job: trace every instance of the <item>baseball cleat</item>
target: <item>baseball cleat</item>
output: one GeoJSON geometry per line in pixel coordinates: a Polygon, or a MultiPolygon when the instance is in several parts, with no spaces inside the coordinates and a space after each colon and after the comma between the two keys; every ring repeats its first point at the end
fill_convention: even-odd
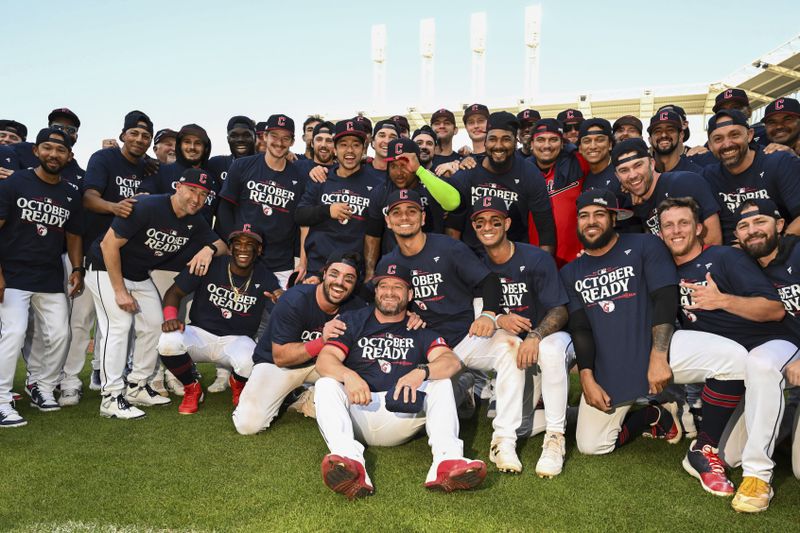
{"type": "Polygon", "coordinates": [[[349,458],[333,454],[329,454],[324,457],[321,466],[322,475],[325,485],[335,492],[345,495],[350,500],[367,496],[372,494],[375,490],[365,480],[365,473],[364,466],[359,462],[349,458]]]}
{"type": "Polygon", "coordinates": [[[522,469],[522,465],[516,453],[516,442],[508,439],[492,442],[490,449],[490,459],[496,466],[499,471],[509,473],[521,473],[522,469]]]}
{"type": "Polygon", "coordinates": [[[94,369],[91,374],[89,388],[94,391],[101,391],[102,387],[100,376],[100,369],[94,369]]]}
{"type": "Polygon", "coordinates": [[[58,404],[62,407],[74,406],[78,405],[82,395],[82,390],[78,388],[76,389],[66,389],[62,390],[58,400],[58,404]]]}
{"type": "Polygon", "coordinates": [[[178,409],[178,413],[184,415],[193,414],[197,412],[199,408],[199,404],[204,401],[204,396],[202,388],[199,382],[195,382],[184,386],[185,393],[182,401],[178,409]]]}
{"type": "Polygon", "coordinates": [[[30,406],[38,409],[43,412],[49,412],[61,410],[61,407],[55,398],[53,392],[49,391],[43,391],[34,383],[26,386],[26,391],[31,399],[30,406]]]}
{"type": "Polygon", "coordinates": [[[774,493],[772,487],[766,482],[756,477],[749,476],[745,476],[731,503],[732,508],[737,512],[750,513],[757,513],[767,510],[774,493]]]}
{"type": "Polygon", "coordinates": [[[101,401],[100,410],[100,415],[108,418],[129,419],[138,419],[146,416],[145,412],[130,404],[127,400],[124,395],[120,394],[117,396],[103,396],[101,401]]]}
{"type": "Polygon", "coordinates": [[[542,453],[536,465],[535,472],[541,478],[552,478],[558,475],[562,472],[565,454],[565,437],[562,433],[550,432],[548,431],[545,436],[542,447],[542,453]]]}
{"type": "Polygon", "coordinates": [[[166,388],[163,374],[159,373],[150,383],[150,387],[158,394],[163,397],[169,397],[169,392],[166,388]]]}
{"type": "Polygon", "coordinates": [[[25,426],[27,422],[15,409],[11,403],[0,404],[0,428],[12,428],[25,426]]]}
{"type": "Polygon", "coordinates": [[[734,495],[734,484],[727,478],[724,465],[718,455],[718,450],[709,445],[705,445],[700,449],[694,449],[697,440],[691,442],[689,450],[683,460],[682,464],[685,470],[691,475],[699,480],[704,490],[717,496],[728,497],[734,495]]]}
{"type": "Polygon", "coordinates": [[[660,415],[659,420],[652,424],[649,430],[643,433],[643,437],[665,440],[670,444],[676,444],[681,441],[683,434],[683,428],[681,422],[681,410],[676,402],[669,402],[657,406],[660,415]],[[663,417],[664,411],[668,412],[671,416],[670,427],[664,427],[661,422],[663,417]]]}
{"type": "Polygon", "coordinates": [[[171,400],[167,397],[163,397],[151,388],[149,384],[140,385],[132,383],[126,388],[125,396],[129,403],[138,406],[157,406],[170,404],[171,400]]]}
{"type": "Polygon", "coordinates": [[[426,488],[451,492],[457,490],[468,490],[476,487],[481,484],[485,477],[487,472],[486,466],[484,462],[479,460],[474,460],[459,459],[455,460],[446,460],[441,462],[437,467],[437,477],[432,481],[425,483],[426,488]]]}
{"type": "Polygon", "coordinates": [[[241,394],[247,382],[244,382],[237,380],[231,375],[229,378],[229,384],[232,394],[232,402],[234,407],[237,407],[238,405],[241,394]]]}
{"type": "Polygon", "coordinates": [[[165,370],[165,383],[167,390],[174,394],[178,396],[184,396],[184,386],[169,370],[165,370]]]}
{"type": "Polygon", "coordinates": [[[228,388],[229,384],[229,379],[231,379],[231,373],[227,369],[221,368],[217,368],[216,373],[216,377],[213,383],[209,386],[207,390],[211,393],[215,393],[224,392],[228,388]]]}
{"type": "Polygon", "coordinates": [[[316,419],[316,411],[314,401],[314,395],[315,391],[313,386],[312,386],[301,393],[299,397],[293,403],[288,406],[287,410],[296,412],[304,415],[304,416],[316,419]]]}

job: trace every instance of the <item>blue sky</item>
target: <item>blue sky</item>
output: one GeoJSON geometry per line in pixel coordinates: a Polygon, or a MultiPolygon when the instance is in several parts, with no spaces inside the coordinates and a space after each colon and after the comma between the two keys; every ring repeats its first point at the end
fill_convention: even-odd
{"type": "MultiPolygon", "coordinates": [[[[2,117],[20,120],[33,132],[44,126],[48,110],[66,105],[80,115],[83,124],[75,153],[83,164],[104,138],[118,135],[125,112],[137,108],[149,114],[159,129],[195,122],[209,129],[216,154],[228,152],[223,130],[230,115],[245,114],[259,121],[276,112],[288,113],[299,125],[309,113],[350,113],[370,107],[372,91],[370,33],[372,24],[387,24],[387,98],[398,114],[419,99],[419,20],[431,17],[436,20],[436,101],[463,102],[470,100],[469,20],[472,12],[485,11],[488,19],[486,93],[492,99],[521,97],[523,82],[523,9],[534,0],[440,2],[407,0],[390,9],[382,2],[358,2],[154,1],[129,2],[98,0],[69,3],[46,1],[4,3],[4,31],[5,52],[0,71],[2,117]]],[[[623,88],[709,82],[718,80],[797,34],[800,11],[797,2],[777,0],[767,2],[650,2],[560,2],[544,0],[540,60],[540,93],[583,92],[623,88]]]]}

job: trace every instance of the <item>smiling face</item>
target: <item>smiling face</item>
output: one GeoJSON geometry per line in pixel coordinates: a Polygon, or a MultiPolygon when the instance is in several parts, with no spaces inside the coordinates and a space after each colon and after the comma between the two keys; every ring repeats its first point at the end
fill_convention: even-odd
{"type": "Polygon", "coordinates": [[[603,128],[597,126],[593,126],[588,129],[588,133],[581,138],[579,142],[579,152],[589,164],[595,164],[609,161],[611,146],[611,141],[607,135],[601,133],[603,128]]]}
{"type": "Polygon", "coordinates": [[[396,316],[405,313],[407,306],[412,294],[411,288],[403,281],[399,279],[390,277],[386,277],[379,280],[375,288],[375,303],[376,307],[383,315],[390,316],[396,316]]]}
{"type": "Polygon", "coordinates": [[[388,212],[385,218],[387,226],[397,237],[404,238],[410,238],[420,233],[425,219],[425,215],[418,205],[411,203],[402,203],[394,206],[388,212]]]}
{"type": "Polygon", "coordinates": [[[562,144],[562,139],[557,133],[541,133],[534,136],[532,144],[532,151],[537,163],[543,166],[548,166],[555,162],[561,152],[562,144]]]}
{"type": "Polygon", "coordinates": [[[265,137],[267,152],[269,155],[276,159],[284,158],[288,153],[294,141],[294,135],[287,130],[281,129],[275,129],[267,132],[265,137]]]}
{"type": "Polygon", "coordinates": [[[41,165],[46,172],[52,175],[58,175],[68,163],[70,158],[70,150],[66,147],[56,142],[44,142],[34,146],[33,151],[34,155],[39,159],[41,165]]]}
{"type": "Polygon", "coordinates": [[[749,150],[749,144],[752,140],[753,136],[753,130],[740,125],[735,125],[731,124],[714,129],[710,135],[708,144],[709,148],[712,152],[722,163],[727,169],[734,169],[738,167],[744,162],[749,150]]]}
{"type": "Polygon", "coordinates": [[[436,145],[435,141],[430,135],[424,134],[418,134],[414,140],[420,149],[419,161],[424,166],[430,163],[433,158],[436,145]]]}
{"type": "Polygon", "coordinates": [[[357,274],[354,267],[346,263],[331,263],[323,272],[322,290],[325,300],[333,306],[338,306],[346,300],[352,293],[355,287],[357,280],[357,274]]]}
{"type": "Polygon", "coordinates": [[[142,127],[135,127],[127,130],[122,134],[123,147],[131,156],[136,158],[141,157],[145,154],[151,143],[152,139],[152,134],[146,129],[142,127]]]}
{"type": "Polygon", "coordinates": [[[515,134],[510,131],[499,129],[492,129],[487,133],[485,142],[486,156],[488,161],[491,166],[496,168],[506,166],[512,161],[515,156],[516,144],[515,134]]]}
{"type": "MultiPolygon", "coordinates": [[[[743,250],[753,258],[759,259],[772,253],[777,246],[780,232],[783,230],[784,220],[761,214],[749,216],[739,221],[735,227],[734,234],[743,250]]],[[[743,210],[743,214],[757,212],[757,208],[753,206],[743,210]]]]}
{"type": "Polygon", "coordinates": [[[659,218],[661,230],[660,234],[662,239],[674,258],[681,258],[702,249],[700,238],[704,227],[697,221],[693,212],[689,207],[672,207],[661,212],[659,218]]]}
{"type": "Polygon", "coordinates": [[[479,240],[484,247],[489,248],[496,246],[502,242],[506,237],[506,233],[510,227],[511,223],[511,219],[495,211],[485,211],[477,215],[472,221],[472,226],[479,240]]]}
{"type": "Polygon", "coordinates": [[[333,136],[327,132],[320,131],[317,135],[313,137],[313,151],[315,159],[318,163],[326,165],[331,163],[333,161],[334,153],[334,147],[333,136]]]}
{"type": "Polygon", "coordinates": [[[231,256],[236,266],[242,269],[249,269],[255,262],[261,254],[262,246],[258,241],[253,238],[246,235],[236,235],[231,242],[231,256]]]}
{"type": "Polygon", "coordinates": [[[181,138],[180,149],[186,161],[193,165],[197,165],[202,161],[204,150],[204,142],[199,136],[192,134],[187,134],[181,138]]]}
{"type": "Polygon", "coordinates": [[[800,116],[788,113],[774,113],[764,119],[764,121],[767,137],[771,142],[782,144],[792,147],[797,142],[800,135],[800,116]]]}
{"type": "Polygon", "coordinates": [[[440,142],[449,142],[457,132],[455,124],[448,119],[439,117],[430,124],[440,142]]]}
{"type": "Polygon", "coordinates": [[[353,135],[348,135],[338,139],[335,144],[335,153],[340,166],[347,171],[351,172],[356,170],[360,166],[365,149],[364,141],[360,137],[353,135]]]}
{"type": "Polygon", "coordinates": [[[614,218],[610,211],[601,206],[591,205],[581,209],[578,214],[578,219],[577,230],[579,239],[583,245],[588,250],[593,250],[602,248],[609,244],[614,235],[614,218]]]}
{"type": "Polygon", "coordinates": [[[232,154],[237,157],[240,157],[253,154],[255,150],[255,135],[253,131],[245,127],[235,127],[229,131],[227,140],[232,154]]]}
{"type": "Polygon", "coordinates": [[[385,158],[387,157],[389,141],[398,138],[397,132],[391,128],[382,128],[375,133],[372,143],[372,146],[378,158],[385,158]]]}
{"type": "Polygon", "coordinates": [[[673,153],[679,146],[681,140],[680,136],[681,132],[675,125],[669,124],[659,124],[652,128],[650,135],[650,144],[659,155],[668,155],[673,153]]]}
{"type": "Polygon", "coordinates": [[[176,185],[176,193],[178,205],[182,207],[187,213],[192,215],[198,213],[204,206],[209,195],[209,191],[203,188],[196,186],[178,182],[176,185]]]}
{"type": "MultiPolygon", "coordinates": [[[[655,165],[654,161],[651,157],[645,156],[619,164],[615,169],[615,173],[623,188],[632,194],[638,196],[643,197],[649,193],[654,186],[654,173],[655,165]]],[[[635,155],[635,151],[620,155],[620,160],[635,155]]]]}
{"type": "Polygon", "coordinates": [[[469,138],[474,142],[479,142],[484,141],[487,132],[486,130],[488,121],[486,116],[478,114],[473,114],[467,118],[465,125],[469,138]]]}

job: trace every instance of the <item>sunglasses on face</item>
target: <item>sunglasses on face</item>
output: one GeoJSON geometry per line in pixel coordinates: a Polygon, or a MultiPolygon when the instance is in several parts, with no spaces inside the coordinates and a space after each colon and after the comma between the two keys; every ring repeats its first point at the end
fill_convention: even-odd
{"type": "Polygon", "coordinates": [[[577,124],[568,124],[564,125],[563,130],[565,133],[573,131],[578,131],[579,129],[579,125],[577,124]]]}

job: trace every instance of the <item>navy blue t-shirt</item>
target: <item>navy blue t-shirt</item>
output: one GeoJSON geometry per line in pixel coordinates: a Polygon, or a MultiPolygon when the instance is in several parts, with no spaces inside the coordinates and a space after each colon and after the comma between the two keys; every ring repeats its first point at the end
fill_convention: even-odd
{"type": "Polygon", "coordinates": [[[411,256],[403,256],[398,247],[380,260],[376,271],[382,271],[384,265],[395,264],[403,265],[411,270],[414,291],[413,298],[413,310],[419,314],[429,327],[438,331],[446,340],[448,345],[455,347],[467,334],[474,319],[473,299],[476,287],[490,274],[489,270],[464,243],[441,234],[426,234],[427,239],[423,248],[418,254],[411,256]]]}
{"type": "Polygon", "coordinates": [[[783,322],[790,330],[798,340],[796,344],[800,347],[800,246],[797,245],[800,241],[796,236],[783,236],[780,242],[781,246],[790,246],[784,253],[779,247],[779,254],[772,262],[763,269],[764,273],[776,289],[778,294],[782,301],[786,310],[786,316],[783,322]]]}
{"type": "MultiPolygon", "coordinates": [[[[388,170],[382,170],[375,168],[372,159],[370,161],[362,164],[362,168],[365,174],[367,175],[378,184],[384,183],[389,180],[388,175],[388,170]]],[[[328,176],[330,177],[331,174],[329,170],[328,176]]]]}
{"type": "Polygon", "coordinates": [[[82,205],[80,193],[76,185],[64,180],[56,184],[49,184],[40,179],[32,169],[16,170],[9,178],[0,181],[0,219],[5,221],[0,231],[0,256],[2,260],[2,271],[7,287],[26,291],[54,293],[63,292],[64,274],[61,254],[66,244],[66,231],[77,236],[83,233],[82,205]]]}
{"type": "Polygon", "coordinates": [[[326,343],[342,350],[346,355],[344,365],[358,374],[369,386],[371,392],[384,392],[392,388],[401,377],[413,370],[420,364],[427,363],[430,351],[438,347],[449,347],[444,339],[434,330],[425,328],[414,330],[407,330],[407,316],[402,322],[380,323],[375,315],[373,306],[341,314],[340,318],[346,325],[346,331],[339,337],[331,339],[326,343]]]}
{"type": "Polygon", "coordinates": [[[434,171],[438,166],[442,164],[447,163],[454,161],[458,161],[461,159],[458,152],[454,151],[448,155],[435,154],[433,157],[431,167],[431,171],[434,171]]]}
{"type": "MultiPolygon", "coordinates": [[[[94,189],[98,191],[103,200],[115,203],[135,195],[145,174],[145,165],[141,160],[134,164],[127,160],[118,148],[107,148],[96,152],[90,157],[83,183],[83,190],[94,189]]],[[[113,214],[101,214],[85,209],[86,229],[83,243],[84,249],[84,254],[88,255],[89,248],[99,235],[105,235],[114,218],[113,214]]]]}
{"type": "Polygon", "coordinates": [[[632,207],[635,215],[643,221],[645,229],[656,235],[660,232],[660,225],[657,213],[657,207],[666,198],[692,197],[699,204],[701,220],[705,220],[721,210],[710,187],[701,175],[690,172],[678,172],[672,171],[661,174],[651,197],[642,203],[632,207]]]}
{"type": "Polygon", "coordinates": [[[206,164],[206,170],[213,176],[216,183],[220,189],[227,178],[227,174],[231,165],[236,158],[231,154],[226,155],[220,155],[211,157],[206,164]]]}
{"type": "Polygon", "coordinates": [[[568,311],[572,313],[583,308],[591,325],[595,344],[594,378],[610,397],[612,405],[619,405],[647,395],[650,387],[647,378],[652,342],[652,305],[650,294],[661,287],[679,284],[674,262],[661,240],[651,234],[620,234],[617,243],[605,254],[599,257],[585,254],[562,268],[561,276],[569,297],[568,311]]]}
{"type": "Polygon", "coordinates": [[[235,335],[255,337],[266,305],[270,299],[264,295],[265,290],[271,292],[280,288],[277,278],[260,262],[256,262],[250,278],[238,276],[228,271],[232,256],[226,255],[213,258],[206,274],[201,276],[190,274],[187,267],[175,278],[175,284],[186,294],[194,293],[190,314],[190,319],[192,324],[218,336],[235,335]],[[241,291],[236,295],[231,284],[231,278],[235,287],[244,289],[247,283],[246,290],[241,291]]]}
{"type": "Polygon", "coordinates": [[[363,255],[363,245],[369,212],[370,198],[374,191],[382,182],[378,180],[362,166],[360,170],[346,178],[338,177],[335,166],[329,171],[327,179],[324,183],[309,183],[298,207],[312,207],[337,203],[347,203],[353,214],[344,224],[338,220],[327,217],[320,223],[310,227],[305,242],[305,247],[308,263],[307,268],[309,272],[316,272],[321,270],[327,259],[334,251],[338,253],[350,253],[355,252],[363,255]]]}
{"type": "Polygon", "coordinates": [[[0,145],[0,167],[15,171],[21,168],[18,156],[12,147],[12,145],[0,145]]]}
{"type": "MultiPolygon", "coordinates": [[[[318,285],[301,284],[289,288],[280,298],[271,314],[267,329],[258,342],[253,355],[254,364],[263,363],[275,364],[272,353],[272,343],[282,345],[291,343],[312,341],[322,336],[324,325],[340,313],[365,307],[365,302],[355,295],[340,306],[336,313],[329,315],[320,308],[316,300],[316,292],[318,285]]],[[[299,368],[315,365],[315,357],[305,362],[291,368],[299,368]]]]}
{"type": "Polygon", "coordinates": [[[253,229],[259,231],[264,238],[263,259],[267,267],[274,272],[289,270],[294,267],[294,256],[295,244],[299,239],[299,229],[294,220],[294,212],[299,203],[305,189],[305,180],[292,163],[286,162],[285,168],[281,171],[273,170],[267,165],[263,153],[236,159],[231,166],[221,190],[220,196],[236,206],[236,228],[248,222],[253,229]]]}
{"type": "Polygon", "coordinates": [[[706,167],[712,165],[718,164],[719,161],[710,150],[698,155],[690,156],[692,157],[687,156],[692,163],[704,169],[706,167]]]}
{"type": "Polygon", "coordinates": [[[499,197],[505,201],[512,222],[508,234],[508,239],[517,242],[528,242],[528,214],[551,211],[550,199],[545,181],[541,173],[533,163],[514,156],[514,163],[510,171],[503,174],[493,174],[479,164],[473,169],[459,171],[452,177],[452,185],[458,189],[462,197],[460,213],[448,216],[447,226],[462,231],[462,240],[475,251],[479,252],[482,247],[469,220],[472,205],[480,198],[488,196],[499,197]]]}
{"type": "MultiPolygon", "coordinates": [[[[171,195],[149,195],[140,197],[131,215],[126,218],[114,217],[111,227],[120,238],[128,239],[126,243],[120,250],[122,275],[126,279],[133,281],[143,281],[148,279],[150,270],[156,269],[178,256],[190,245],[199,243],[201,247],[217,240],[218,236],[212,232],[204,217],[199,213],[178,218],[171,206],[171,195]]],[[[103,236],[97,238],[90,248],[89,256],[94,270],[106,270],[100,246],[103,236]]]]}
{"type": "Polygon", "coordinates": [[[734,176],[720,163],[705,167],[703,175],[715,193],[721,208],[720,216],[723,233],[723,242],[727,244],[734,241],[733,231],[738,220],[735,212],[741,204],[748,199],[769,198],[773,200],[780,210],[784,218],[789,222],[800,214],[800,158],[785,152],[777,152],[766,155],[758,148],[751,166],[743,172],[734,176]]]}
{"type": "Polygon", "coordinates": [[[484,263],[491,271],[500,275],[503,291],[502,309],[506,313],[515,313],[531,320],[532,326],[536,327],[548,310],[568,303],[568,297],[561,281],[555,261],[551,255],[535,246],[524,243],[514,243],[515,249],[510,259],[502,264],[496,264],[485,254],[481,257],[484,263]]]}
{"type": "Polygon", "coordinates": [[[702,174],[703,167],[695,163],[684,154],[682,154],[679,159],[678,164],[672,169],[668,172],[690,172],[698,174],[702,174]]]}
{"type": "MultiPolygon", "coordinates": [[[[678,267],[678,273],[682,282],[707,285],[706,274],[710,273],[720,292],[745,297],[762,297],[776,301],[781,301],[775,289],[760,269],[747,254],[738,249],[726,246],[710,246],[694,259],[678,267]]],[[[755,322],[738,316],[721,309],[713,310],[690,310],[685,308],[692,304],[691,289],[680,287],[682,311],[679,316],[682,327],[686,329],[709,332],[734,340],[749,350],[770,340],[785,339],[796,343],[788,330],[782,322],[755,322]]]]}
{"type": "Polygon", "coordinates": [[[305,180],[306,185],[312,181],[309,176],[312,169],[318,166],[322,166],[328,169],[328,175],[331,171],[335,163],[335,161],[328,165],[322,165],[317,163],[312,159],[302,159],[294,162],[294,164],[298,170],[298,171],[305,180]]]}

